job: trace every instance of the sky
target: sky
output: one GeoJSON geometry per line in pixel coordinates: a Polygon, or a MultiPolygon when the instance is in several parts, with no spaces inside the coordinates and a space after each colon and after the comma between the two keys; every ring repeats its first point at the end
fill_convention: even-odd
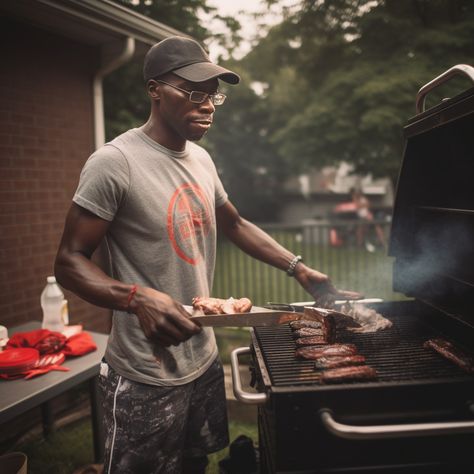
{"type": "MultiPolygon", "coordinates": [[[[270,10],[263,1],[257,0],[208,0],[206,4],[217,8],[217,13],[223,16],[232,16],[238,19],[242,25],[242,29],[240,33],[244,40],[239,50],[235,53],[235,57],[238,59],[244,56],[251,48],[251,41],[261,29],[259,23],[264,22],[268,25],[276,24],[281,20],[282,16],[279,8],[274,6],[270,10]],[[254,19],[252,13],[261,13],[265,12],[264,18],[254,19]]],[[[216,43],[209,43],[209,53],[212,60],[216,60],[220,53],[226,59],[226,52],[219,47],[216,43]]],[[[211,25],[215,32],[220,32],[225,31],[218,21],[211,25]]],[[[283,3],[288,6],[294,5],[296,0],[285,0],[283,3]]],[[[209,21],[204,15],[201,15],[202,20],[209,21]]]]}

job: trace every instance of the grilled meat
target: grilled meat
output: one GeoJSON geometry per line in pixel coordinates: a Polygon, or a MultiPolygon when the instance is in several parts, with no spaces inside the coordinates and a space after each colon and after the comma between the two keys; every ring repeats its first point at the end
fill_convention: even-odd
{"type": "Polygon", "coordinates": [[[321,382],[326,383],[339,383],[351,381],[372,380],[377,378],[377,374],[376,370],[369,366],[354,366],[350,367],[346,367],[327,370],[323,371],[321,375],[321,382]]]}
{"type": "Polygon", "coordinates": [[[362,355],[353,355],[351,356],[336,356],[328,357],[330,356],[325,356],[318,358],[315,362],[315,368],[320,370],[333,369],[337,368],[361,365],[365,363],[365,357],[362,355]]]}
{"type": "Polygon", "coordinates": [[[428,349],[432,349],[447,359],[459,366],[460,368],[469,373],[474,373],[474,361],[473,357],[464,351],[458,348],[450,342],[442,338],[437,338],[428,340],[424,343],[424,347],[428,349]]]}
{"type": "Polygon", "coordinates": [[[300,347],[295,350],[295,356],[301,358],[311,360],[315,360],[323,356],[346,356],[353,355],[357,354],[357,347],[353,344],[333,344],[329,345],[300,347]]]}
{"type": "Polygon", "coordinates": [[[348,330],[355,333],[370,333],[386,329],[392,327],[392,322],[373,309],[368,307],[365,305],[356,301],[348,301],[341,307],[341,311],[358,323],[357,327],[347,326],[348,330]]]}
{"type": "Polygon", "coordinates": [[[304,320],[301,320],[293,321],[289,323],[292,330],[297,330],[305,328],[320,329],[321,329],[322,324],[320,321],[306,320],[302,319],[304,320]]]}
{"type": "Polygon", "coordinates": [[[324,336],[324,330],[321,328],[304,327],[293,331],[293,336],[296,338],[306,337],[319,336],[324,336]]]}
{"type": "Polygon", "coordinates": [[[198,297],[193,298],[192,304],[194,309],[202,311],[205,314],[231,314],[247,312],[252,308],[252,302],[247,298],[234,299],[232,297],[226,300],[224,299],[198,296],[198,297]]]}
{"type": "Polygon", "coordinates": [[[295,342],[297,346],[306,345],[331,344],[335,342],[335,338],[336,334],[333,326],[330,319],[326,319],[322,324],[321,328],[307,328],[309,327],[298,329],[293,332],[294,337],[297,338],[295,342]]]}
{"type": "Polygon", "coordinates": [[[322,328],[324,335],[325,338],[328,343],[334,343],[336,339],[336,325],[335,318],[331,315],[327,315],[329,316],[324,317],[322,328]]]}
{"type": "Polygon", "coordinates": [[[321,328],[323,332],[323,336],[328,343],[332,343],[335,342],[336,336],[336,323],[335,319],[333,315],[329,313],[325,313],[318,309],[310,307],[304,307],[304,314],[313,319],[321,323],[321,328]]]}
{"type": "Polygon", "coordinates": [[[230,298],[226,301],[229,302],[233,299],[232,304],[235,313],[240,313],[249,312],[252,307],[252,303],[250,299],[243,297],[245,298],[236,299],[230,298]]]}
{"type": "Polygon", "coordinates": [[[310,307],[306,306],[304,309],[304,313],[308,314],[310,312],[314,313],[314,312],[318,313],[322,317],[332,316],[334,324],[337,329],[360,328],[360,324],[351,314],[347,314],[344,312],[340,312],[333,308],[310,307]]]}
{"type": "Polygon", "coordinates": [[[201,297],[197,297],[193,298],[192,303],[194,309],[201,310],[205,314],[222,314],[222,304],[226,301],[218,298],[213,298],[201,297]]]}
{"type": "Polygon", "coordinates": [[[317,336],[301,337],[296,339],[295,342],[296,346],[304,346],[323,345],[327,345],[329,344],[327,340],[324,336],[320,335],[319,336],[315,335],[317,336]]]}

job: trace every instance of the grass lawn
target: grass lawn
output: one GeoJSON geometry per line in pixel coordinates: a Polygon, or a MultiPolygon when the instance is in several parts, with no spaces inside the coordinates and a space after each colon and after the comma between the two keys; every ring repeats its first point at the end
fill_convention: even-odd
{"type": "MultiPolygon", "coordinates": [[[[76,469],[91,463],[93,458],[91,421],[87,418],[74,423],[57,431],[46,440],[41,437],[24,444],[15,447],[15,451],[24,452],[28,458],[28,474],[70,474],[76,469]]],[[[230,420],[229,427],[231,441],[240,435],[248,435],[255,443],[258,438],[256,424],[243,423],[235,420],[230,420]]],[[[218,462],[229,454],[227,448],[209,456],[209,463],[207,474],[215,474],[219,473],[218,462]]]]}

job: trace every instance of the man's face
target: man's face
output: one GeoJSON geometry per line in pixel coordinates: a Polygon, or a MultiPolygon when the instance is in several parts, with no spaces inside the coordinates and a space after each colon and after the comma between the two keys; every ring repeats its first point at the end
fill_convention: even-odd
{"type": "MultiPolygon", "coordinates": [[[[182,139],[193,141],[199,141],[210,127],[212,123],[215,107],[209,97],[200,104],[191,102],[188,94],[169,85],[158,82],[159,92],[159,110],[165,126],[169,128],[171,133],[174,133],[182,139]]],[[[216,93],[218,88],[218,79],[213,79],[203,82],[196,83],[188,81],[172,74],[169,74],[162,78],[166,82],[189,92],[194,91],[204,92],[210,94],[216,93]]]]}

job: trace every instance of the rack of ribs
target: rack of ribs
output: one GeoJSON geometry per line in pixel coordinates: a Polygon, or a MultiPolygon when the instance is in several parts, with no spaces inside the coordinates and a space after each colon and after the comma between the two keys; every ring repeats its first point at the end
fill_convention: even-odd
{"type": "Polygon", "coordinates": [[[321,370],[333,369],[338,368],[351,366],[362,365],[364,364],[366,359],[363,355],[353,355],[349,356],[323,356],[315,360],[315,368],[321,370]]]}
{"type": "Polygon", "coordinates": [[[330,344],[332,345],[312,346],[300,347],[296,349],[295,353],[296,357],[311,360],[315,360],[322,356],[340,356],[357,355],[357,347],[353,344],[330,344]]]}
{"type": "Polygon", "coordinates": [[[359,365],[361,366],[346,367],[327,370],[323,371],[320,378],[321,382],[326,383],[338,383],[351,381],[372,380],[377,378],[377,374],[376,370],[371,367],[363,365],[359,365]]]}
{"type": "Polygon", "coordinates": [[[474,373],[474,358],[467,353],[450,342],[442,338],[435,338],[429,340],[425,342],[423,346],[428,349],[432,349],[447,359],[459,366],[460,368],[469,373],[474,373]]]}

